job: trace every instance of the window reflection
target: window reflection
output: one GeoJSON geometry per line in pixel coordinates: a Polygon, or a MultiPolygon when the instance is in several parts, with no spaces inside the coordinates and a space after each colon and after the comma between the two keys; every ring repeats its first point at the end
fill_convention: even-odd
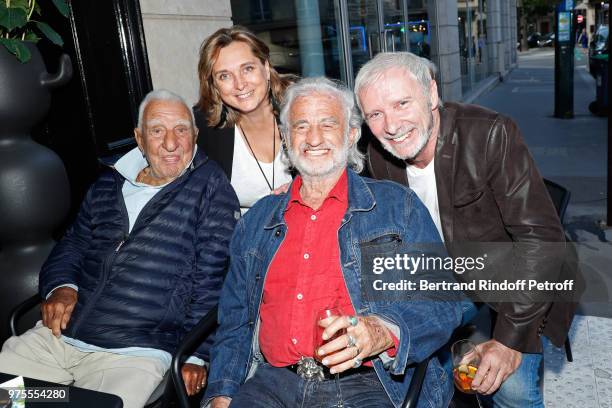
{"type": "Polygon", "coordinates": [[[462,92],[464,95],[472,90],[476,84],[489,76],[490,72],[490,64],[488,56],[487,36],[486,27],[486,0],[458,0],[458,19],[459,47],[461,63],[461,72],[462,92]]]}
{"type": "Polygon", "coordinates": [[[270,47],[272,63],[280,73],[292,73],[302,76],[323,75],[346,82],[346,75],[355,76],[361,66],[380,51],[409,51],[430,59],[430,22],[427,12],[427,2],[422,0],[231,0],[232,14],[234,23],[246,26],[254,32],[270,47]],[[351,66],[347,69],[343,51],[339,9],[341,1],[345,4],[348,21],[348,46],[351,56],[351,66]]]}
{"type": "Polygon", "coordinates": [[[339,12],[335,6],[333,0],[297,0],[293,1],[279,0],[231,0],[232,13],[234,23],[246,26],[254,32],[270,47],[272,63],[280,73],[292,73],[304,76],[312,76],[323,75],[333,78],[343,80],[343,62],[340,57],[339,12]]]}

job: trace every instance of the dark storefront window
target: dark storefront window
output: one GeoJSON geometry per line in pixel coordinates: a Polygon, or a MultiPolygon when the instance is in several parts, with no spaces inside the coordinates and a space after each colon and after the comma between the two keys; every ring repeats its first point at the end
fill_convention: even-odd
{"type": "Polygon", "coordinates": [[[362,65],[381,51],[409,51],[430,58],[430,22],[428,18],[426,0],[318,0],[231,0],[233,22],[251,28],[270,47],[272,63],[279,72],[294,73],[304,77],[322,75],[350,83],[362,65]],[[342,22],[341,15],[346,16],[346,22],[342,22]],[[347,35],[342,34],[345,28],[347,35]]]}
{"type": "Polygon", "coordinates": [[[430,35],[432,23],[428,16],[427,9],[427,0],[409,0],[408,3],[409,7],[408,12],[409,14],[407,27],[409,39],[409,51],[423,57],[430,59],[431,55],[430,49],[431,41],[430,35]]]}
{"type": "Polygon", "coordinates": [[[294,1],[276,0],[231,0],[233,19],[234,23],[246,26],[255,32],[270,47],[272,63],[279,72],[292,73],[304,76],[315,76],[324,75],[331,78],[346,80],[343,76],[343,65],[339,31],[339,12],[333,0],[298,0],[294,1]]]}
{"type": "Polygon", "coordinates": [[[488,77],[491,72],[487,44],[486,19],[486,0],[458,0],[458,20],[459,46],[461,66],[461,74],[462,92],[464,95],[469,92],[481,81],[488,77]]]}

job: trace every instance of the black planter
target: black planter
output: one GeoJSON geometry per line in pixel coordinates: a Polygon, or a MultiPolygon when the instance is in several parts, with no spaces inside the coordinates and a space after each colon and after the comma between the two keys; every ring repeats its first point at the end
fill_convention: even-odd
{"type": "Polygon", "coordinates": [[[0,280],[0,341],[9,335],[6,323],[9,310],[19,302],[37,292],[39,270],[54,244],[51,234],[63,220],[69,209],[70,192],[67,176],[62,161],[53,151],[34,142],[29,135],[32,127],[46,115],[50,105],[50,89],[64,84],[73,76],[69,56],[63,55],[58,74],[49,75],[35,45],[28,45],[33,57],[26,65],[21,63],[0,45],[0,280]]]}

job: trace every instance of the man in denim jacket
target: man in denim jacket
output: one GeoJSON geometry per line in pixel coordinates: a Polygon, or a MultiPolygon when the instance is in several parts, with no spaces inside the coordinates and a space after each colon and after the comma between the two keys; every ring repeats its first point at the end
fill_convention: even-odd
{"type": "MultiPolygon", "coordinates": [[[[395,183],[369,180],[358,176],[363,158],[356,146],[360,133],[361,120],[350,91],[324,78],[304,79],[288,89],[280,117],[289,158],[299,174],[285,194],[263,198],[239,221],[230,245],[230,269],[222,290],[219,307],[219,327],[211,354],[211,371],[204,401],[215,407],[278,407],[311,406],[399,407],[405,397],[416,363],[425,360],[445,344],[462,317],[460,303],[416,291],[398,297],[402,300],[393,302],[370,299],[365,286],[367,263],[363,261],[364,252],[378,249],[391,258],[402,245],[440,242],[440,238],[427,211],[412,191],[395,183]],[[320,323],[326,331],[315,337],[315,312],[331,307],[339,309],[340,313],[320,323]]],[[[447,407],[452,393],[452,383],[434,356],[429,363],[419,402],[419,407],[447,407]]]]}

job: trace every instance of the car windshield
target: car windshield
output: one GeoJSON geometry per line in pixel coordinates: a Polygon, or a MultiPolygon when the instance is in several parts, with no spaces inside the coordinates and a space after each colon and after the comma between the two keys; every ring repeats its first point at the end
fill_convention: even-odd
{"type": "Polygon", "coordinates": [[[605,43],[608,39],[609,27],[606,25],[602,25],[598,29],[594,39],[595,42],[605,44],[605,43]]]}

